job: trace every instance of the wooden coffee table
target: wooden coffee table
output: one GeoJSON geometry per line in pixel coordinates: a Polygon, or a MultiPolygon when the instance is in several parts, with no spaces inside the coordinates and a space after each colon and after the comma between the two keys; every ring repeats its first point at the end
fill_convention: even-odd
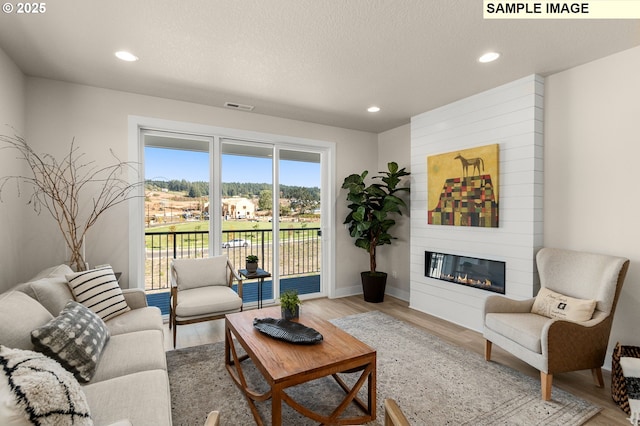
{"type": "Polygon", "coordinates": [[[245,395],[257,425],[264,425],[255,403],[271,399],[272,425],[277,426],[282,424],[282,402],[286,403],[301,414],[323,424],[360,424],[375,420],[376,416],[376,351],[370,347],[327,321],[302,313],[298,321],[306,326],[314,328],[323,335],[323,341],[313,345],[298,345],[274,339],[261,333],[253,327],[253,318],[281,318],[280,306],[263,309],[247,311],[226,315],[225,326],[225,362],[228,372],[245,395]],[[291,398],[285,391],[289,387],[324,377],[329,375],[333,377],[345,392],[344,398],[331,414],[327,415],[317,413],[303,406],[291,398]],[[271,390],[261,394],[250,390],[240,364],[248,358],[252,361],[264,377],[271,390]],[[360,376],[353,387],[349,387],[337,374],[342,372],[359,372],[360,376]],[[339,417],[353,401],[363,412],[361,416],[346,418],[339,417]],[[367,385],[367,401],[364,402],[356,395],[366,381],[367,385]],[[247,353],[239,358],[233,341],[234,337],[247,353]]]}

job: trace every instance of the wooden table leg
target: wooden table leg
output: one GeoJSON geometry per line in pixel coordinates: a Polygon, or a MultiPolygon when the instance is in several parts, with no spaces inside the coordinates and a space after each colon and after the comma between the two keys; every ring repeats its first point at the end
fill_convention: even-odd
{"type": "Polygon", "coordinates": [[[274,386],[272,389],[271,397],[272,409],[272,426],[281,426],[282,422],[282,395],[283,389],[279,386],[274,386]]]}
{"type": "Polygon", "coordinates": [[[225,349],[226,353],[225,358],[226,369],[234,382],[244,394],[251,410],[257,425],[262,426],[264,425],[254,401],[265,401],[271,397],[272,392],[268,391],[262,394],[251,391],[249,388],[241,366],[241,362],[249,358],[248,355],[238,356],[233,341],[232,331],[225,325],[225,349]]]}

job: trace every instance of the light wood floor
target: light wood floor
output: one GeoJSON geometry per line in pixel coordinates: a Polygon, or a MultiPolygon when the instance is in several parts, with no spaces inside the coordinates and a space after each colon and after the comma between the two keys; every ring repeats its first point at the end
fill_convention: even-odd
{"type": "MultiPolygon", "coordinates": [[[[376,304],[364,302],[361,295],[329,300],[325,298],[304,301],[302,309],[327,320],[374,310],[380,311],[425,330],[453,344],[482,355],[484,350],[484,340],[479,333],[409,308],[408,303],[387,295],[384,303],[376,304]]],[[[604,370],[605,388],[598,388],[594,385],[590,370],[555,375],[552,385],[589,401],[604,409],[586,424],[591,425],[611,426],[616,425],[629,425],[626,414],[611,400],[610,386],[611,382],[609,373],[604,370]]],[[[216,342],[224,340],[224,320],[214,321],[178,327],[177,340],[177,348],[181,348],[216,342]]],[[[539,379],[539,372],[498,347],[494,344],[492,352],[492,361],[509,366],[523,373],[539,379]]],[[[168,324],[165,324],[165,344],[167,351],[172,349],[172,335],[168,328],[168,324]]]]}

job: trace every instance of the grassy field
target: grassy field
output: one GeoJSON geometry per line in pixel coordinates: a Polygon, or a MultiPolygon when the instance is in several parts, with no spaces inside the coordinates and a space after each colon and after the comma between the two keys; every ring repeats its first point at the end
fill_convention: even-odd
{"type": "MultiPolygon", "coordinates": [[[[168,284],[169,265],[172,257],[207,257],[209,252],[209,221],[189,222],[147,228],[145,232],[159,235],[145,235],[145,244],[147,252],[145,280],[147,290],[167,288],[168,284]],[[184,234],[168,234],[172,232],[184,232],[184,234]]],[[[321,240],[316,231],[320,226],[319,222],[281,222],[280,229],[281,257],[276,260],[281,276],[301,275],[319,272],[321,240]]],[[[224,232],[222,238],[223,243],[235,238],[240,238],[249,242],[247,247],[222,248],[222,253],[227,255],[233,264],[239,267],[243,267],[246,255],[251,254],[259,255],[263,265],[273,265],[273,250],[271,246],[273,238],[271,222],[225,221],[223,225],[224,232]]]]}
{"type": "MultiPolygon", "coordinates": [[[[181,237],[178,241],[178,246],[183,245],[196,245],[202,247],[209,247],[209,236],[206,232],[210,223],[207,221],[190,221],[171,225],[164,225],[145,229],[145,233],[152,233],[165,234],[171,232],[203,232],[203,234],[192,234],[181,237]]],[[[269,243],[272,239],[272,232],[267,232],[263,233],[253,231],[272,231],[272,224],[268,222],[230,221],[224,221],[222,243],[237,238],[247,239],[253,244],[258,237],[258,233],[264,239],[264,243],[269,243]]],[[[296,239],[297,234],[303,237],[309,236],[302,230],[315,228],[319,228],[321,222],[280,222],[280,240],[287,240],[296,239]]],[[[164,249],[168,246],[172,248],[173,242],[166,238],[153,238],[147,234],[146,239],[146,248],[164,249]]]]}
{"type": "MultiPolygon", "coordinates": [[[[163,233],[170,232],[181,232],[208,231],[209,221],[190,221],[181,223],[151,227],[145,229],[145,232],[163,233]]],[[[271,230],[273,225],[269,222],[264,222],[232,221],[223,221],[223,231],[241,231],[264,230],[271,230]]],[[[320,227],[320,221],[313,222],[280,222],[280,230],[296,229],[315,228],[320,227]]]]}

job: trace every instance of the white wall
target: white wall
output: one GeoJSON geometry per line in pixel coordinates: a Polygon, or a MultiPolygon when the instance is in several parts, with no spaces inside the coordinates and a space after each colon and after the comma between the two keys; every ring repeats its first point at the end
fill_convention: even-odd
{"type": "Polygon", "coordinates": [[[482,311],[488,291],[425,277],[425,251],[434,251],[506,262],[506,296],[525,300],[537,293],[538,281],[534,266],[535,249],[542,245],[542,150],[543,146],[542,131],[544,80],[538,76],[532,75],[513,82],[467,98],[412,118],[411,125],[412,182],[411,209],[411,274],[410,305],[414,308],[475,330],[482,330],[482,311]],[[427,156],[499,143],[499,189],[498,194],[499,228],[486,228],[459,226],[431,225],[427,224],[427,156]]]}
{"type": "MultiPolygon", "coordinates": [[[[388,273],[386,293],[404,300],[409,301],[410,277],[409,265],[410,253],[410,214],[408,210],[406,215],[396,216],[396,225],[392,230],[391,235],[397,238],[391,245],[380,246],[377,250],[377,258],[378,270],[388,273]]],[[[386,171],[388,162],[395,161],[401,167],[406,167],[407,171],[411,172],[411,126],[409,124],[378,134],[378,167],[377,171],[386,171]]],[[[409,210],[411,206],[410,196],[405,197],[409,210]]],[[[404,184],[410,186],[411,178],[410,176],[404,184]]]]}
{"type": "MultiPolygon", "coordinates": [[[[0,252],[0,291],[16,283],[19,276],[19,271],[23,265],[31,261],[29,250],[22,243],[21,233],[23,225],[22,219],[26,206],[27,198],[17,198],[17,193],[15,185],[6,185],[3,191],[0,207],[0,233],[1,237],[0,252]]],[[[0,134],[10,136],[17,134],[24,135],[25,123],[25,91],[26,85],[24,76],[10,58],[0,49],[0,134]]],[[[2,176],[13,175],[24,175],[25,171],[21,163],[15,160],[17,152],[6,150],[0,150],[0,168],[2,176]]]]}
{"type": "Polygon", "coordinates": [[[640,239],[640,200],[637,183],[640,172],[640,58],[640,46],[551,76],[546,79],[545,108],[545,134],[544,239],[547,246],[589,251],[627,257],[631,262],[614,321],[606,366],[610,363],[611,350],[616,341],[631,345],[640,345],[638,326],[640,322],[640,239]]]}
{"type": "MultiPolygon", "coordinates": [[[[109,147],[121,158],[127,158],[128,138],[128,115],[134,115],[321,140],[335,142],[337,147],[336,182],[336,218],[341,222],[346,215],[346,202],[342,202],[345,192],[339,188],[345,175],[364,169],[377,167],[377,135],[369,133],[212,107],[37,78],[27,78],[27,139],[36,149],[58,155],[64,152],[73,137],[90,158],[107,158],[109,147]]],[[[128,271],[128,210],[125,206],[110,211],[92,229],[87,238],[87,258],[91,264],[110,263],[118,270],[128,271]]],[[[28,244],[33,254],[32,261],[19,271],[19,277],[27,278],[42,268],[65,261],[64,246],[52,219],[30,215],[26,219],[28,226],[21,240],[28,244]]],[[[347,232],[340,228],[337,233],[336,256],[337,296],[348,294],[354,288],[360,288],[359,272],[367,267],[367,260],[351,242],[347,232]]],[[[126,284],[128,277],[122,276],[126,284]]]]}

